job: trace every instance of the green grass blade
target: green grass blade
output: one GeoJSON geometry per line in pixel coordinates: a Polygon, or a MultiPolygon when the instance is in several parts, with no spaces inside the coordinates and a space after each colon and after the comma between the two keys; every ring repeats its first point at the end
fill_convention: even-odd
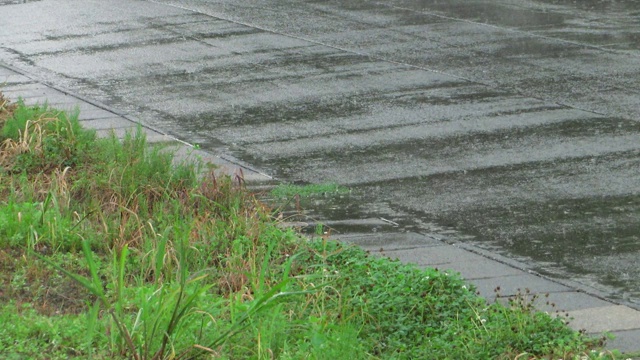
{"type": "Polygon", "coordinates": [[[65,269],[41,255],[37,253],[30,250],[30,254],[38,258],[62,273],[79,284],[80,285],[85,288],[93,295],[101,299],[104,298],[102,288],[97,288],[90,280],[78,275],[71,272],[65,269]]]}

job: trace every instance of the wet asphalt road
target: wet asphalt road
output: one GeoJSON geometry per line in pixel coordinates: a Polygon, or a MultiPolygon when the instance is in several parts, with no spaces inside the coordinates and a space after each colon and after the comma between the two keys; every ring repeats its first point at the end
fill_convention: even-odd
{"type": "Polygon", "coordinates": [[[565,0],[451,0],[327,1],[271,0],[97,1],[45,0],[0,6],[0,60],[28,71],[44,80],[125,111],[151,125],[213,151],[229,153],[281,179],[339,183],[354,188],[353,205],[325,210],[326,218],[383,216],[420,231],[444,234],[536,265],[539,272],[572,279],[640,307],[640,52],[640,3],[632,0],[571,1],[565,0]]]}

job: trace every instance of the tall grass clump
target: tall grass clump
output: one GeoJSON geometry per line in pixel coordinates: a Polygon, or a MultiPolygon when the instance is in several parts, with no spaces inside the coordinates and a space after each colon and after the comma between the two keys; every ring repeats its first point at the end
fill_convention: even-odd
{"type": "Polygon", "coordinates": [[[86,353],[91,355],[94,344],[108,344],[110,354],[143,359],[154,359],[214,352],[255,313],[283,295],[286,279],[274,277],[266,269],[276,257],[281,267],[286,259],[283,254],[294,250],[293,234],[288,234],[265,221],[269,217],[266,208],[228,178],[211,172],[200,177],[201,167],[194,163],[173,164],[172,154],[161,147],[150,147],[140,130],[118,138],[96,139],[94,133],[80,128],[76,115],[53,111],[47,107],[27,107],[19,102],[12,115],[2,122],[2,205],[0,209],[0,244],[3,250],[4,268],[11,268],[17,275],[3,274],[5,282],[16,285],[11,292],[11,298],[34,303],[47,313],[86,312],[90,319],[86,353]],[[78,296],[73,308],[53,299],[52,293],[63,294],[69,289],[76,289],[66,295],[78,296]],[[72,266],[67,254],[71,254],[80,266],[72,266]],[[89,300],[94,304],[86,310],[81,304],[89,300]],[[67,281],[60,280],[57,274],[64,274],[67,281]],[[56,288],[43,290],[54,282],[56,288]]]}
{"type": "Polygon", "coordinates": [[[50,109],[46,104],[34,107],[27,107],[20,101],[12,112],[11,121],[4,121],[0,138],[3,157],[0,157],[0,164],[4,165],[8,171],[19,173],[23,171],[36,172],[46,172],[56,168],[76,165],[80,163],[84,154],[88,152],[90,143],[95,137],[95,133],[81,129],[78,119],[79,111],[69,113],[50,109]]]}
{"type": "Polygon", "coordinates": [[[76,112],[71,115],[44,107],[11,106],[0,100],[0,124],[2,131],[0,162],[0,316],[0,358],[66,359],[71,358],[118,359],[401,359],[557,358],[602,357],[598,342],[568,328],[562,320],[536,312],[519,302],[511,305],[488,304],[458,277],[431,269],[420,269],[384,258],[372,257],[361,250],[323,238],[305,239],[293,231],[279,227],[269,208],[243,187],[242,183],[195,162],[179,163],[166,147],[148,145],[141,128],[119,140],[114,136],[102,139],[79,126],[76,112]]]}

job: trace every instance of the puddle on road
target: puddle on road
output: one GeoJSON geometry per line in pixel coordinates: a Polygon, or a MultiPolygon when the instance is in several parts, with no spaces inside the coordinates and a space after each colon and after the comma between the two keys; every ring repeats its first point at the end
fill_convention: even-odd
{"type": "MultiPolygon", "coordinates": [[[[350,190],[344,193],[324,193],[298,197],[293,195],[274,199],[267,190],[259,194],[259,198],[272,206],[276,217],[280,217],[283,223],[287,223],[308,235],[318,235],[317,231],[320,229],[328,235],[340,235],[356,233],[360,234],[398,231],[398,227],[390,223],[380,219],[380,206],[370,206],[371,202],[363,200],[364,196],[358,191],[350,190]]],[[[393,217],[397,219],[398,215],[393,217]]]]}

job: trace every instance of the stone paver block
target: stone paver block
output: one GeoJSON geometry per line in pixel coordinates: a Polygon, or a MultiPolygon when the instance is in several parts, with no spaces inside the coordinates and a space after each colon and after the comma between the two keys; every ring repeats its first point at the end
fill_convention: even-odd
{"type": "Polygon", "coordinates": [[[538,310],[553,313],[557,311],[567,311],[571,315],[573,311],[590,308],[603,307],[614,305],[613,303],[583,292],[575,291],[568,291],[566,292],[557,292],[549,293],[547,297],[546,294],[541,294],[535,304],[538,310]]]}
{"type": "Polygon", "coordinates": [[[26,87],[32,84],[26,84],[16,88],[10,88],[9,93],[13,96],[19,96],[25,99],[38,98],[43,98],[39,102],[43,102],[47,100],[50,102],[57,97],[58,98],[67,96],[57,90],[45,86],[35,87],[26,87]]]}
{"type": "Polygon", "coordinates": [[[517,294],[519,289],[523,294],[528,288],[532,294],[538,293],[541,294],[559,292],[566,292],[572,290],[566,286],[557,283],[532,274],[522,271],[520,275],[515,275],[491,278],[487,279],[480,279],[470,280],[469,282],[475,285],[480,295],[490,300],[494,300],[496,294],[494,290],[499,287],[501,296],[513,296],[517,294]]]}
{"type": "MultiPolygon", "coordinates": [[[[81,105],[78,100],[72,97],[59,93],[51,93],[49,94],[36,96],[26,97],[22,97],[26,105],[41,105],[46,104],[51,108],[68,111],[74,110],[76,106],[77,107],[84,107],[84,105],[81,105]]],[[[15,98],[18,99],[17,95],[15,98]]]]}
{"type": "Polygon", "coordinates": [[[39,103],[41,104],[46,102],[49,104],[60,104],[64,105],[76,103],[78,102],[78,100],[70,96],[64,94],[55,90],[49,89],[43,89],[41,94],[36,93],[34,94],[21,93],[21,95],[24,99],[26,103],[39,103]],[[31,96],[24,96],[26,95],[33,95],[31,96]]]}
{"type": "Polygon", "coordinates": [[[17,102],[19,98],[20,99],[27,105],[32,106],[39,105],[43,105],[46,101],[50,106],[50,102],[47,101],[49,97],[47,96],[22,97],[21,95],[17,96],[12,96],[11,94],[7,94],[11,97],[11,99],[17,102]]]}
{"type": "Polygon", "coordinates": [[[58,101],[48,101],[48,104],[52,107],[63,110],[70,111],[75,111],[77,108],[81,113],[85,111],[92,111],[101,110],[101,109],[91,104],[83,102],[75,98],[71,97],[66,97],[58,101]]]}
{"type": "MultiPolygon", "coordinates": [[[[80,120],[93,120],[100,119],[118,117],[122,117],[107,110],[97,108],[95,109],[89,109],[81,110],[80,115],[80,120]]],[[[124,119],[130,122],[131,124],[131,121],[124,119]]]]}
{"type": "Polygon", "coordinates": [[[4,93],[14,93],[25,92],[33,90],[39,90],[52,89],[46,85],[41,84],[32,82],[27,84],[1,84],[0,89],[4,93]]]}
{"type": "Polygon", "coordinates": [[[131,125],[131,126],[124,128],[102,129],[96,131],[98,137],[109,137],[113,134],[118,138],[122,139],[125,135],[127,132],[134,133],[135,133],[136,129],[136,125],[131,125]]]}
{"type": "Polygon", "coordinates": [[[0,76],[0,85],[5,84],[13,84],[28,83],[33,81],[29,78],[23,75],[17,74],[7,74],[9,75],[0,76]]]}
{"type": "MultiPolygon", "coordinates": [[[[640,330],[640,311],[635,310],[623,305],[613,305],[604,307],[590,308],[573,311],[569,315],[574,318],[569,325],[577,329],[587,329],[591,333],[599,333],[607,331],[634,330],[640,330]]],[[[640,345],[640,337],[638,342],[640,345]]]]}
{"type": "Polygon", "coordinates": [[[1,87],[0,86],[0,90],[8,97],[13,101],[17,101],[20,97],[26,102],[30,102],[30,98],[36,98],[43,99],[39,102],[44,102],[49,96],[53,96],[55,92],[50,89],[45,87],[41,88],[13,90],[8,90],[1,87]]]}
{"type": "MultiPolygon", "coordinates": [[[[213,154],[193,148],[188,145],[177,142],[176,144],[177,148],[172,147],[168,148],[174,152],[174,159],[177,161],[187,161],[191,159],[198,159],[203,162],[211,164],[215,166],[219,172],[232,176],[238,173],[238,169],[240,166],[213,154]]],[[[272,178],[264,174],[243,167],[242,174],[246,182],[263,182],[272,181],[272,178]]]]}
{"type": "MultiPolygon", "coordinates": [[[[624,353],[636,353],[640,352],[640,330],[628,330],[626,331],[616,331],[611,333],[615,336],[615,338],[607,341],[605,348],[610,349],[616,349],[624,353]]],[[[638,360],[638,357],[634,358],[638,360]]]]}
{"type": "Polygon", "coordinates": [[[31,84],[9,85],[5,86],[0,83],[0,91],[7,98],[12,102],[17,102],[21,98],[25,100],[28,97],[36,97],[45,95],[49,88],[43,85],[39,84],[31,84]]]}
{"type": "Polygon", "coordinates": [[[465,243],[461,242],[456,244],[455,246],[473,253],[481,255],[487,259],[510,266],[517,269],[525,270],[525,271],[531,268],[531,265],[522,262],[515,259],[509,258],[493,251],[481,248],[471,243],[465,243]]]}
{"type": "MultiPolygon", "coordinates": [[[[333,239],[341,240],[337,238],[344,233],[358,233],[362,235],[368,234],[375,235],[381,235],[387,233],[392,233],[396,230],[394,226],[377,218],[361,218],[357,219],[350,219],[336,220],[324,219],[320,221],[310,221],[309,225],[313,227],[320,225],[324,226],[326,231],[331,234],[333,239]],[[380,232],[374,234],[373,229],[380,232]]],[[[370,248],[365,248],[363,249],[367,250],[370,248]]]]}
{"type": "MultiPolygon", "coordinates": [[[[379,251],[382,247],[383,252],[409,248],[442,246],[446,244],[436,239],[415,233],[395,233],[384,233],[348,234],[336,236],[338,240],[360,246],[368,250],[375,251],[379,251]]],[[[391,225],[376,218],[376,225],[391,225]]],[[[394,254],[387,254],[392,256],[396,256],[394,251],[394,254]]]]}
{"type": "Polygon", "coordinates": [[[483,279],[522,274],[524,271],[489,259],[484,258],[480,260],[463,261],[447,264],[445,266],[460,273],[462,277],[468,280],[479,279],[483,279]]]}
{"type": "Polygon", "coordinates": [[[455,264],[463,262],[481,261],[486,260],[484,257],[450,245],[444,246],[435,246],[423,248],[403,249],[395,250],[391,249],[382,251],[382,254],[392,258],[397,258],[404,262],[413,263],[422,266],[437,266],[441,268],[450,268],[455,269],[455,264]]]}
{"type": "Polygon", "coordinates": [[[1,66],[0,67],[0,77],[3,77],[15,74],[17,74],[13,71],[8,69],[1,66]]]}
{"type": "Polygon", "coordinates": [[[133,131],[135,131],[137,124],[134,123],[124,118],[111,114],[111,117],[107,118],[103,118],[88,120],[81,120],[80,122],[83,127],[91,129],[100,130],[105,130],[123,128],[127,128],[133,131]]]}

